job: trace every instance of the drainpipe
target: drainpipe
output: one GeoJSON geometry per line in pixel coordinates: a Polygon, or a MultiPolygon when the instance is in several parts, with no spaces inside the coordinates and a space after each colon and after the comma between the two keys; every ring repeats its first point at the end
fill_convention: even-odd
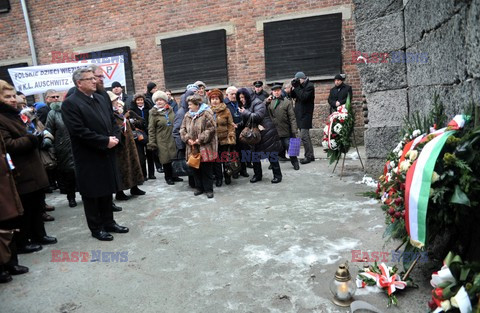
{"type": "MultiPolygon", "coordinates": [[[[28,12],[25,0],[21,0],[22,9],[24,17],[27,32],[28,40],[30,48],[32,61],[33,66],[37,66],[38,65],[37,60],[33,37],[29,20],[28,12]]],[[[41,102],[44,102],[43,94],[39,94],[39,98],[41,102]]]]}

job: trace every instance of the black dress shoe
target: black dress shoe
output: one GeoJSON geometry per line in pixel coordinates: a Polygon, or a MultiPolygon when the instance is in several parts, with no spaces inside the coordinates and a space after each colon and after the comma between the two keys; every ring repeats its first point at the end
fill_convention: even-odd
{"type": "Polygon", "coordinates": [[[300,163],[303,164],[307,164],[311,162],[312,161],[308,158],[305,158],[301,160],[300,163]]]}
{"type": "Polygon", "coordinates": [[[204,192],[205,191],[196,189],[194,192],[194,196],[197,196],[203,194],[204,192]]]}
{"type": "Polygon", "coordinates": [[[282,178],[274,177],[271,181],[271,183],[275,184],[276,183],[280,183],[282,180],[282,178]]]}
{"type": "Polygon", "coordinates": [[[163,167],[161,167],[156,170],[158,173],[164,173],[164,171],[163,167]]]}
{"type": "Polygon", "coordinates": [[[250,180],[251,183],[254,183],[262,180],[262,177],[258,177],[254,175],[250,180]]]}
{"type": "Polygon", "coordinates": [[[148,179],[157,179],[155,178],[157,177],[152,174],[148,176],[148,179]]]}
{"type": "Polygon", "coordinates": [[[174,181],[171,179],[167,179],[166,182],[168,185],[174,185],[174,181]]]}
{"type": "Polygon", "coordinates": [[[20,254],[24,254],[31,253],[42,250],[43,247],[41,245],[30,243],[32,244],[28,244],[22,247],[18,247],[17,249],[17,253],[20,254]]]}
{"type": "Polygon", "coordinates": [[[54,221],[55,219],[54,217],[45,212],[42,215],[42,217],[43,221],[47,222],[54,221]]]}
{"type": "Polygon", "coordinates": [[[129,232],[129,228],[127,227],[121,226],[116,223],[111,225],[105,226],[105,230],[108,232],[121,233],[127,233],[129,232]]]}
{"type": "Polygon", "coordinates": [[[206,193],[207,197],[208,198],[213,198],[214,196],[213,192],[208,192],[206,193]]]}
{"type": "Polygon", "coordinates": [[[184,181],[183,178],[178,177],[174,177],[171,179],[175,182],[183,182],[184,181]]]}
{"type": "Polygon", "coordinates": [[[122,207],[118,206],[114,203],[112,203],[112,211],[114,212],[118,212],[122,211],[122,207]]]}
{"type": "Polygon", "coordinates": [[[55,244],[58,242],[56,238],[51,236],[46,235],[46,236],[43,237],[38,239],[33,239],[32,242],[38,244],[42,245],[55,244]]]}
{"type": "Polygon", "coordinates": [[[240,174],[241,176],[245,177],[249,177],[249,175],[246,170],[245,171],[241,171],[240,174]]]}
{"type": "Polygon", "coordinates": [[[115,238],[112,235],[105,231],[101,230],[102,231],[92,232],[92,237],[93,237],[101,241],[111,241],[115,238]]]}
{"type": "Polygon", "coordinates": [[[12,278],[10,274],[6,271],[1,271],[0,274],[0,283],[7,283],[13,280],[12,279],[12,278]]]}
{"type": "Polygon", "coordinates": [[[115,198],[118,201],[126,201],[130,199],[130,196],[126,195],[123,191],[119,191],[121,192],[117,192],[115,198]]]}
{"type": "Polygon", "coordinates": [[[5,269],[7,270],[10,275],[18,275],[27,273],[29,271],[28,267],[23,266],[19,265],[5,265],[5,269]]]}
{"type": "Polygon", "coordinates": [[[138,186],[136,186],[130,189],[130,191],[131,195],[135,195],[139,196],[147,194],[146,193],[146,192],[138,188],[138,186]]]}
{"type": "MultiPolygon", "coordinates": [[[[217,188],[218,187],[221,187],[223,183],[223,180],[221,179],[217,179],[215,184],[217,188]]],[[[208,192],[207,195],[208,197],[208,192]]]]}
{"type": "Polygon", "coordinates": [[[231,183],[231,177],[229,176],[225,176],[225,183],[226,185],[230,185],[231,183]]]}
{"type": "Polygon", "coordinates": [[[290,160],[284,156],[279,156],[278,160],[281,162],[285,162],[290,160]]]}
{"type": "Polygon", "coordinates": [[[72,208],[77,206],[77,203],[75,199],[70,199],[68,200],[69,206],[69,207],[73,207],[72,208]]]}
{"type": "Polygon", "coordinates": [[[298,162],[293,164],[294,170],[299,170],[300,166],[299,168],[299,163],[298,162]]]}
{"type": "Polygon", "coordinates": [[[50,211],[54,211],[55,209],[55,207],[51,205],[45,204],[45,211],[50,212],[50,211]]]}

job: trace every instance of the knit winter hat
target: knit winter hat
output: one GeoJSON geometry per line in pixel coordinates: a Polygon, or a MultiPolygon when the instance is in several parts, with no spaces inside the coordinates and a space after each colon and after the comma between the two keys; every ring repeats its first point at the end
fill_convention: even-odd
{"type": "Polygon", "coordinates": [[[344,81],[346,77],[346,75],[344,74],[338,74],[333,78],[336,79],[344,81]]]}
{"type": "Polygon", "coordinates": [[[200,81],[197,81],[193,84],[197,86],[197,87],[201,87],[202,86],[206,88],[206,84],[204,82],[200,81]]]}
{"type": "Polygon", "coordinates": [[[197,91],[199,89],[197,85],[195,84],[190,84],[186,86],[186,89],[187,91],[192,89],[193,91],[197,91]]]}
{"type": "Polygon", "coordinates": [[[155,83],[151,82],[150,81],[147,85],[147,91],[150,92],[151,92],[151,90],[157,86],[155,83]]]}
{"type": "Polygon", "coordinates": [[[305,79],[306,77],[306,75],[302,72],[298,72],[295,74],[295,78],[298,79],[305,79]]]}
{"type": "Polygon", "coordinates": [[[118,81],[114,81],[111,85],[111,87],[112,89],[117,87],[121,87],[121,85],[118,81]]]}

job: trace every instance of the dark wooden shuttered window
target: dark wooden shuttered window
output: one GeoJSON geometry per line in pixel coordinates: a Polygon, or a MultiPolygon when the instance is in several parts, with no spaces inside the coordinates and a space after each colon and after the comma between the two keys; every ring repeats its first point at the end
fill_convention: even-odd
{"type": "Polygon", "coordinates": [[[342,59],[342,40],[341,36],[342,14],[340,13],[274,22],[264,23],[266,77],[267,81],[272,81],[293,78],[294,74],[299,71],[303,71],[309,77],[326,75],[333,76],[341,71],[342,59]]]}
{"type": "Polygon", "coordinates": [[[164,39],[161,42],[166,87],[169,89],[184,89],[187,85],[199,80],[203,81],[207,86],[218,85],[228,85],[228,79],[226,45],[226,31],[223,29],[212,31],[164,39]]]}
{"type": "MultiPolygon", "coordinates": [[[[126,86],[126,93],[133,94],[135,90],[135,86],[133,78],[133,71],[131,55],[130,47],[122,47],[104,50],[98,51],[88,52],[85,59],[104,59],[105,63],[118,63],[125,62],[125,72],[126,86]],[[116,56],[120,56],[119,58],[115,58],[116,56]]],[[[84,59],[85,55],[80,54],[79,57],[80,59],[84,59]]]]}

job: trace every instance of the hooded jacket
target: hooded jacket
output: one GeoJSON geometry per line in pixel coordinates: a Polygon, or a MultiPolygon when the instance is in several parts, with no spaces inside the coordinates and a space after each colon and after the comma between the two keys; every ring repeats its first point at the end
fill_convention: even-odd
{"type": "Polygon", "coordinates": [[[242,115],[244,125],[248,126],[250,120],[257,125],[261,125],[263,129],[260,130],[261,136],[261,141],[253,147],[253,150],[257,152],[279,152],[282,148],[277,131],[273,123],[268,114],[265,104],[258,99],[252,101],[246,88],[240,88],[237,93],[237,99],[239,94],[243,94],[246,100],[245,109],[242,115]]]}

